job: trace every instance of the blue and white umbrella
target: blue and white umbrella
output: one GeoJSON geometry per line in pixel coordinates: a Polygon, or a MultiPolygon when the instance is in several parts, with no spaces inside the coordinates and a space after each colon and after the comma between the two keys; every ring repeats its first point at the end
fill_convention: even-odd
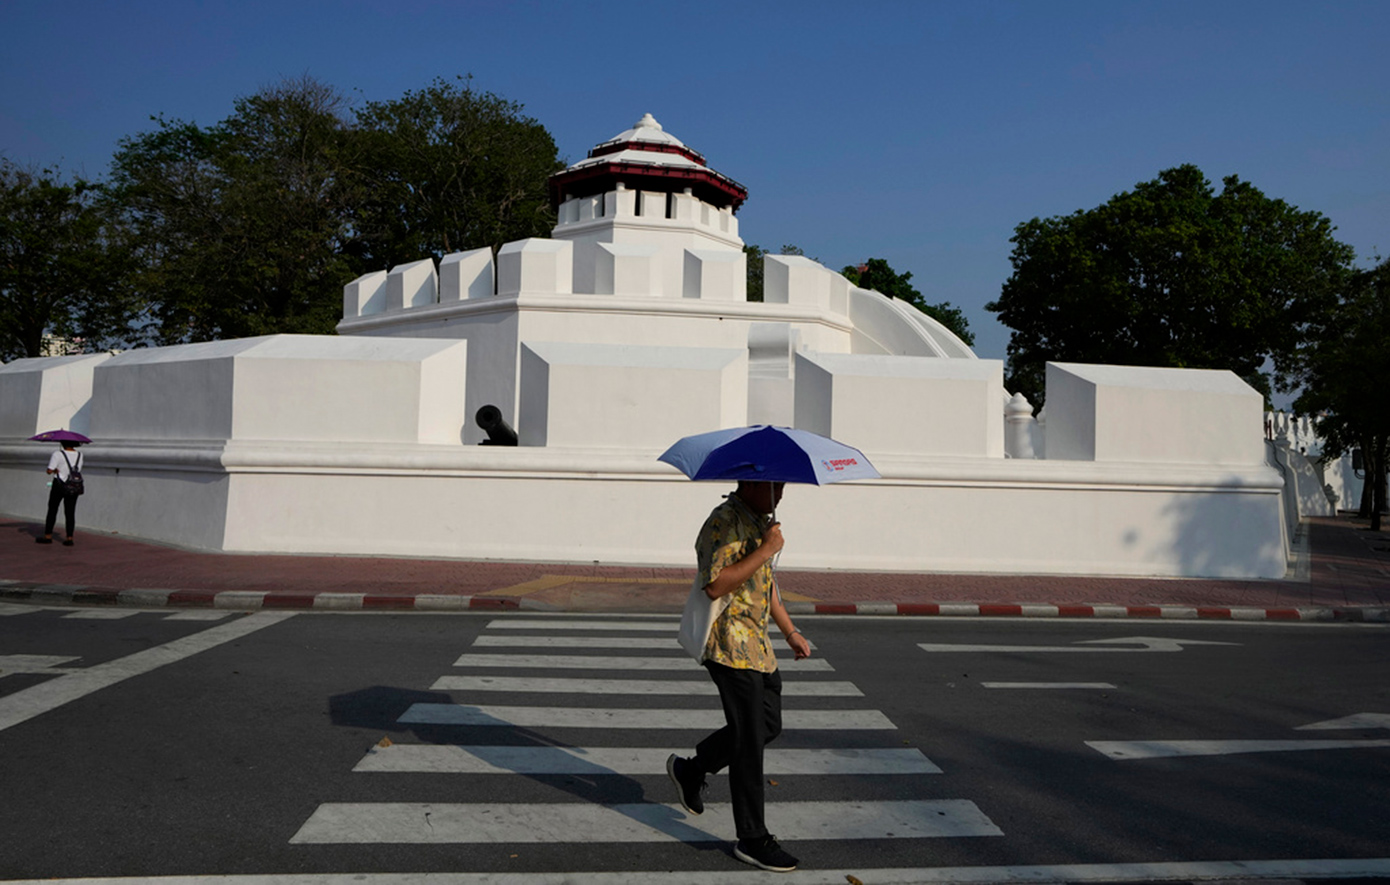
{"type": "Polygon", "coordinates": [[[765,425],[719,430],[678,439],[658,460],[672,465],[694,480],[750,481],[803,483],[820,485],[849,480],[879,478],[880,474],[858,449],[808,431],[765,425]]]}

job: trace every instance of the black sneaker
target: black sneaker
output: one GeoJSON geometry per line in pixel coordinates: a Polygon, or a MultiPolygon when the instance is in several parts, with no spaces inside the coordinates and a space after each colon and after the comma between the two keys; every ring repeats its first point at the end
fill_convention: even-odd
{"type": "Polygon", "coordinates": [[[734,849],[734,856],[744,862],[768,871],[781,872],[789,872],[795,870],[798,864],[798,860],[781,848],[774,836],[769,835],[759,839],[739,840],[734,849]]]}
{"type": "Polygon", "coordinates": [[[707,787],[703,774],[697,771],[691,760],[672,754],[667,761],[666,769],[672,783],[676,786],[680,803],[687,812],[693,815],[701,815],[704,809],[703,794],[707,787]]]}

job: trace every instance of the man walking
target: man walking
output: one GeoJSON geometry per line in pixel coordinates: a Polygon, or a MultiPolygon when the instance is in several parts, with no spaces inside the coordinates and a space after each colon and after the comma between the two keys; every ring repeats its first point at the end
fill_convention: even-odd
{"type": "Polygon", "coordinates": [[[767,631],[769,616],[776,623],[798,660],[810,656],[810,644],[794,626],[778,594],[771,562],[784,545],[780,524],[771,517],[783,493],[784,483],[744,482],[707,518],[696,541],[699,578],[711,600],[730,595],[730,603],[713,624],[702,661],[718,689],[727,724],[700,742],[693,757],[670,756],[666,768],[687,813],[702,814],[706,775],[727,768],[737,840],[733,854],[740,860],[766,870],[785,872],[796,869],[797,860],[781,848],[764,823],[763,748],[781,733],[781,680],[767,631]]]}

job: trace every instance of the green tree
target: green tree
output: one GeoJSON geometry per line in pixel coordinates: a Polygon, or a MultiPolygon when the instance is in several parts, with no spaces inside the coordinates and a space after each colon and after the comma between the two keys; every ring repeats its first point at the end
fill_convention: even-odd
{"type": "Polygon", "coordinates": [[[26,170],[0,157],[0,360],[42,356],[45,334],[63,338],[89,352],[124,343],[140,306],[127,285],[127,252],[122,231],[104,211],[92,184],[80,178],[67,181],[54,169],[26,170]]]}
{"type": "Polygon", "coordinates": [[[489,93],[474,91],[464,77],[454,82],[438,79],[425,89],[409,92],[396,100],[368,103],[356,115],[357,137],[361,150],[357,168],[363,185],[363,199],[354,219],[365,254],[374,266],[383,267],[471,248],[492,247],[494,251],[507,241],[549,234],[555,223],[547,189],[548,178],[562,168],[552,136],[536,120],[521,115],[522,106],[489,93]]]}
{"type": "Polygon", "coordinates": [[[1267,358],[1279,358],[1295,349],[1305,324],[1327,305],[1343,282],[1353,257],[1351,248],[1333,239],[1331,222],[1317,212],[1301,211],[1232,176],[1225,178],[1219,194],[1196,166],[1172,168],[1095,208],[1064,216],[1026,221],[1014,230],[1011,275],[1003,285],[999,299],[987,305],[1012,332],[1008,348],[1010,388],[1041,404],[1045,361],[1056,360],[1132,365],[1230,369],[1268,394],[1269,387],[1261,368],[1267,358]]]}
{"type": "Polygon", "coordinates": [[[109,199],[127,217],[142,264],[137,280],[152,301],[152,337],[164,344],[279,333],[332,333],[341,312],[341,287],[362,269],[351,248],[352,212],[357,202],[357,182],[351,173],[353,150],[343,97],[330,87],[304,76],[236,100],[232,116],[210,128],[158,118],[155,130],[124,140],[113,160],[109,199]]]}
{"type": "Polygon", "coordinates": [[[1362,452],[1368,495],[1363,496],[1360,515],[1372,518],[1372,531],[1380,531],[1382,514],[1386,507],[1386,475],[1390,460],[1390,414],[1380,404],[1386,378],[1390,378],[1390,259],[1371,270],[1355,272],[1337,303],[1310,321],[1304,343],[1285,361],[1279,379],[1281,390],[1301,390],[1293,408],[1301,414],[1315,416],[1316,427],[1324,442],[1323,457],[1334,458],[1358,447],[1362,452]]]}
{"type": "Polygon", "coordinates": [[[969,329],[968,321],[963,312],[948,301],[935,304],[928,304],[920,292],[910,284],[911,272],[898,273],[884,259],[870,258],[863,265],[845,267],[841,273],[857,287],[873,290],[888,297],[901,299],[939,322],[969,346],[973,346],[976,337],[969,329]]]}

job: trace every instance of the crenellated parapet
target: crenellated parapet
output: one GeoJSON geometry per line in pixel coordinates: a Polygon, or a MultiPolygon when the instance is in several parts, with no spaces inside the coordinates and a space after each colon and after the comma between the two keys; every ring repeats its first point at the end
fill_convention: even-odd
{"type": "Polygon", "coordinates": [[[624,182],[618,182],[613,190],[581,197],[569,196],[557,208],[558,222],[553,232],[554,236],[567,238],[585,233],[594,228],[607,228],[617,225],[644,227],[654,231],[693,232],[711,239],[740,247],[738,220],[731,208],[712,205],[701,200],[688,189],[680,192],[670,192],[630,190],[624,182]]]}
{"type": "Polygon", "coordinates": [[[343,318],[348,319],[377,315],[489,297],[495,293],[495,272],[491,249],[485,248],[445,255],[437,267],[431,258],[396,266],[387,271],[375,271],[357,278],[344,287],[343,318]]]}

